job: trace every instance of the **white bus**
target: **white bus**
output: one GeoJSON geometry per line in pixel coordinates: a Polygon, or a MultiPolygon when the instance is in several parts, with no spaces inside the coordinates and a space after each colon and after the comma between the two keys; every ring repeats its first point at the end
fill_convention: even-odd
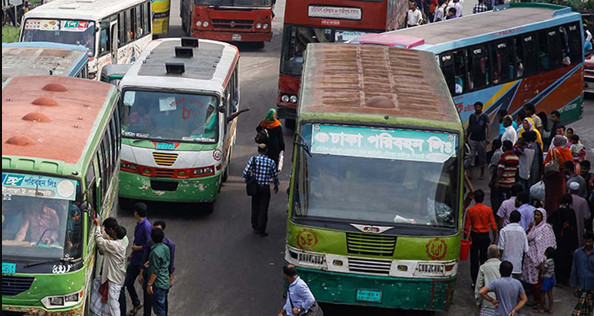
{"type": "Polygon", "coordinates": [[[122,153],[119,196],[125,198],[172,202],[197,202],[206,204],[206,212],[211,212],[221,184],[227,178],[230,158],[236,137],[237,115],[246,110],[239,110],[239,84],[238,73],[239,51],[235,46],[222,42],[192,38],[167,38],[152,41],[118,84],[122,94],[121,104],[122,153]]]}
{"type": "Polygon", "coordinates": [[[20,42],[36,42],[40,41],[82,45],[86,46],[89,52],[89,78],[98,79],[103,66],[110,64],[132,63],[138,58],[142,51],[152,39],[152,14],[150,0],[56,0],[38,7],[26,13],[21,28],[20,42]]]}

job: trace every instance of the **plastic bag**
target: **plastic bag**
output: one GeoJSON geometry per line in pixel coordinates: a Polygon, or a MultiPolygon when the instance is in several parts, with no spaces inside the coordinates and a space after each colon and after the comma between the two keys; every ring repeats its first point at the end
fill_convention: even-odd
{"type": "Polygon", "coordinates": [[[545,200],[545,185],[543,181],[542,180],[534,184],[530,189],[530,194],[531,198],[543,201],[545,200]]]}
{"type": "Polygon", "coordinates": [[[279,155],[278,166],[277,165],[278,169],[278,172],[281,172],[283,168],[284,160],[284,151],[280,151],[279,155]]]}

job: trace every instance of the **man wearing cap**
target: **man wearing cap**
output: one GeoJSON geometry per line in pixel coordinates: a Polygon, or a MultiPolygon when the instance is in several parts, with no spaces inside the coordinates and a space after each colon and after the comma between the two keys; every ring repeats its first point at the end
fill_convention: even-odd
{"type": "Polygon", "coordinates": [[[571,190],[570,186],[574,183],[578,184],[577,189],[577,194],[583,198],[586,198],[587,192],[587,188],[586,181],[580,175],[575,173],[575,166],[573,161],[566,161],[563,166],[564,167],[564,171],[567,177],[566,183],[567,191],[571,190]]]}
{"type": "Polygon", "coordinates": [[[571,206],[575,212],[579,245],[582,245],[583,241],[583,235],[586,230],[591,231],[592,227],[590,227],[589,221],[591,214],[587,201],[578,194],[581,185],[577,182],[570,182],[569,185],[570,192],[572,196],[572,204],[571,206]]]}
{"type": "Polygon", "coordinates": [[[268,235],[266,231],[267,219],[270,197],[270,182],[274,180],[274,192],[277,193],[279,184],[277,164],[267,156],[267,148],[266,144],[258,144],[258,157],[251,156],[243,172],[243,181],[247,182],[248,175],[254,176],[258,185],[258,190],[256,194],[252,196],[252,224],[253,232],[264,237],[268,235]]]}

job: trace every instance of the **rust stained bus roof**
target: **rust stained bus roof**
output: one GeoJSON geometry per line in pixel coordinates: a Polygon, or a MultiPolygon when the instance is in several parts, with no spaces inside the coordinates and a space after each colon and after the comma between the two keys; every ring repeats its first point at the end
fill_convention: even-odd
{"type": "Polygon", "coordinates": [[[306,53],[306,60],[301,94],[300,113],[316,112],[333,113],[362,113],[417,118],[451,122],[459,121],[459,117],[436,60],[434,54],[422,51],[374,45],[334,44],[309,44],[306,53]],[[373,102],[380,97],[389,102],[373,102]]]}
{"type": "Polygon", "coordinates": [[[93,131],[95,122],[108,98],[115,92],[113,86],[105,83],[83,79],[52,76],[35,76],[31,77],[13,77],[2,89],[2,154],[56,160],[74,164],[78,162],[93,131]]]}

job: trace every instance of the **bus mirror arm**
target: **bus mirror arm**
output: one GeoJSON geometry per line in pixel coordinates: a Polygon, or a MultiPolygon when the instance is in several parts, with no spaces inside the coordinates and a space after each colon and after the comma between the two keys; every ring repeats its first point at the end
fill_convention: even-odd
{"type": "Polygon", "coordinates": [[[300,133],[296,132],[295,135],[295,139],[294,144],[295,144],[300,147],[307,153],[309,157],[312,157],[309,147],[307,143],[303,137],[300,133]]]}

